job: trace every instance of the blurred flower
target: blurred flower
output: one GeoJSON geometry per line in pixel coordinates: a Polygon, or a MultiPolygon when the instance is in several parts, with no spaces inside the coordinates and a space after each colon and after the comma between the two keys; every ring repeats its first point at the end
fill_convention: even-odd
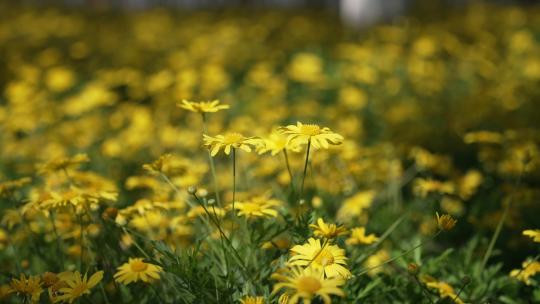
{"type": "Polygon", "coordinates": [[[530,278],[534,276],[538,273],[540,272],[540,262],[533,260],[527,260],[522,263],[522,269],[515,269],[510,272],[510,276],[515,278],[523,282],[528,285],[529,285],[533,284],[530,278]]]}
{"type": "Polygon", "coordinates": [[[46,173],[50,173],[63,170],[73,169],[79,166],[84,163],[91,161],[86,154],[78,154],[72,157],[67,157],[57,158],[49,161],[44,164],[39,168],[39,172],[42,174],[46,173]]]}
{"type": "Polygon", "coordinates": [[[26,277],[25,274],[21,273],[19,279],[15,279],[15,278],[11,280],[10,285],[11,289],[19,295],[26,297],[31,297],[31,301],[35,303],[39,302],[39,299],[42,292],[41,281],[40,276],[32,276],[26,277]]]}
{"type": "Polygon", "coordinates": [[[464,303],[457,295],[452,287],[452,286],[445,282],[436,281],[432,281],[430,282],[426,282],[426,286],[430,288],[436,289],[438,291],[441,298],[448,298],[455,302],[456,303],[462,304],[464,303]]]}
{"type": "Polygon", "coordinates": [[[438,226],[440,230],[447,231],[452,230],[455,225],[457,221],[451,216],[447,214],[444,214],[441,216],[440,217],[438,213],[436,213],[436,217],[438,226]]]}
{"type": "Polygon", "coordinates": [[[528,236],[532,238],[534,242],[540,243],[540,230],[536,229],[537,230],[525,230],[523,231],[523,235],[528,236]]]}
{"type": "Polygon", "coordinates": [[[142,258],[129,258],[129,261],[118,267],[118,271],[114,275],[115,280],[120,283],[127,285],[133,282],[141,281],[143,282],[150,283],[156,280],[160,279],[159,273],[162,272],[162,268],[160,266],[149,263],[144,262],[142,258]]]}
{"type": "Polygon", "coordinates": [[[55,301],[65,301],[71,303],[78,299],[86,294],[90,294],[90,290],[98,284],[102,280],[103,276],[103,271],[99,271],[95,273],[87,280],[87,274],[84,275],[84,277],[77,271],[75,272],[67,273],[63,273],[60,277],[68,286],[59,289],[59,292],[62,294],[55,297],[55,301]]]}
{"type": "Polygon", "coordinates": [[[287,295],[283,300],[280,297],[280,303],[295,304],[301,299],[305,303],[311,303],[312,299],[316,298],[317,296],[321,298],[325,304],[331,304],[331,295],[346,296],[340,286],[344,284],[344,280],[340,277],[324,278],[324,272],[322,269],[310,266],[304,269],[297,267],[290,269],[280,273],[278,272],[272,274],[272,278],[279,282],[274,285],[272,293],[276,293],[283,289],[287,295]]]}
{"type": "Polygon", "coordinates": [[[288,141],[286,137],[279,133],[273,132],[266,138],[262,139],[262,144],[257,146],[257,150],[258,154],[263,154],[269,151],[273,157],[274,156],[281,152],[285,150],[289,151],[298,152],[301,150],[300,146],[292,142],[288,141]]]}
{"type": "Polygon", "coordinates": [[[217,100],[209,101],[194,102],[192,101],[182,100],[181,103],[178,103],[177,106],[192,112],[203,113],[212,113],[217,112],[221,110],[229,109],[229,105],[220,105],[220,101],[217,100]]]}
{"type": "Polygon", "coordinates": [[[249,200],[235,202],[234,207],[238,212],[238,216],[244,216],[247,218],[270,217],[277,217],[278,213],[275,208],[281,204],[281,202],[272,199],[268,199],[264,197],[256,197],[249,200]]]}
{"type": "Polygon", "coordinates": [[[324,238],[329,239],[333,239],[339,236],[346,234],[347,232],[346,228],[343,226],[330,223],[325,223],[323,219],[322,218],[318,218],[316,224],[310,224],[309,226],[312,230],[313,228],[313,233],[315,236],[324,238]]]}
{"type": "Polygon", "coordinates": [[[230,154],[231,149],[240,149],[247,152],[251,152],[251,147],[259,143],[261,141],[253,137],[246,137],[239,133],[228,133],[225,135],[218,135],[214,137],[203,135],[204,146],[211,150],[211,155],[214,156],[223,148],[226,155],[230,154]]]}
{"type": "Polygon", "coordinates": [[[255,296],[244,296],[240,301],[241,304],[264,304],[265,302],[264,297],[259,296],[253,297],[255,296]]]}
{"type": "Polygon", "coordinates": [[[367,245],[371,244],[377,241],[378,237],[374,234],[372,234],[366,235],[366,231],[365,227],[359,227],[351,229],[351,236],[346,240],[346,244],[349,245],[358,245],[362,244],[367,245]]]}

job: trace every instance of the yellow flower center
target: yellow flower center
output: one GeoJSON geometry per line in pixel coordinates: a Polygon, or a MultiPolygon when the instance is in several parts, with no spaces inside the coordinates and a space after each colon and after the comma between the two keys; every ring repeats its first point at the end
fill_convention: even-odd
{"type": "Polygon", "coordinates": [[[131,265],[131,270],[134,272],[141,272],[147,269],[148,265],[141,261],[138,260],[131,262],[130,267],[131,265]]]}
{"type": "Polygon", "coordinates": [[[307,125],[302,125],[300,128],[300,132],[305,135],[312,136],[319,135],[321,130],[319,126],[317,125],[309,124],[305,124],[307,125]]]}
{"type": "Polygon", "coordinates": [[[81,296],[84,292],[88,290],[88,287],[86,283],[82,283],[76,286],[72,289],[71,294],[72,298],[76,298],[81,296]]]}
{"type": "Polygon", "coordinates": [[[300,278],[299,278],[297,282],[297,288],[299,292],[304,292],[308,293],[313,294],[319,290],[322,286],[319,279],[316,278],[311,276],[304,276],[300,278]]]}
{"type": "Polygon", "coordinates": [[[257,212],[262,210],[260,209],[262,209],[260,205],[256,203],[244,203],[241,208],[242,211],[246,213],[252,213],[257,212]]]}
{"type": "Polygon", "coordinates": [[[330,250],[329,250],[326,248],[324,248],[317,256],[314,261],[319,264],[323,266],[325,266],[330,265],[334,263],[334,257],[330,250]]]}
{"type": "Polygon", "coordinates": [[[238,133],[230,133],[225,135],[223,140],[224,144],[229,145],[239,143],[243,141],[244,140],[244,136],[238,133]]]}

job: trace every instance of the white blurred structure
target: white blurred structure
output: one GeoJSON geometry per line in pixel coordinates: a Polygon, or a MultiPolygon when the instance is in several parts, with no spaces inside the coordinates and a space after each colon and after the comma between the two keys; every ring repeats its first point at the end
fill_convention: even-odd
{"type": "MultiPolygon", "coordinates": [[[[181,8],[186,9],[195,9],[238,6],[263,7],[291,8],[312,7],[324,8],[339,12],[341,17],[347,25],[359,28],[402,14],[408,2],[412,2],[414,0],[63,0],[67,5],[94,7],[111,7],[127,9],[141,9],[150,8],[156,6],[164,6],[181,8]]],[[[33,0],[39,2],[48,0],[33,0]]]]}
{"type": "Polygon", "coordinates": [[[354,27],[363,27],[375,23],[380,20],[392,17],[401,14],[405,7],[405,0],[340,0],[340,14],[345,23],[354,27]]]}

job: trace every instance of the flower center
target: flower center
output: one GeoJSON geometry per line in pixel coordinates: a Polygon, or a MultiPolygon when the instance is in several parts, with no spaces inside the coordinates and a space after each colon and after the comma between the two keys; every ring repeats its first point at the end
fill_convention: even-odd
{"type": "Polygon", "coordinates": [[[131,270],[134,272],[141,272],[147,269],[148,265],[142,261],[136,260],[137,261],[133,261],[130,266],[131,266],[131,270]]]}
{"type": "Polygon", "coordinates": [[[302,292],[306,292],[312,294],[313,294],[319,290],[322,286],[320,282],[317,278],[309,276],[304,276],[300,278],[299,278],[297,283],[297,287],[298,291],[302,292]]]}
{"type": "Polygon", "coordinates": [[[332,253],[326,248],[324,248],[317,256],[314,261],[324,267],[325,266],[330,265],[334,263],[334,257],[332,253]]]}
{"type": "Polygon", "coordinates": [[[316,125],[311,124],[301,125],[300,131],[302,134],[310,136],[314,136],[320,134],[320,127],[316,125]]]}
{"type": "Polygon", "coordinates": [[[244,212],[249,213],[257,212],[261,210],[261,206],[259,204],[255,203],[244,203],[243,208],[242,208],[244,212]]]}
{"type": "Polygon", "coordinates": [[[243,141],[244,138],[245,137],[238,133],[232,133],[225,135],[223,140],[224,144],[235,144],[240,142],[243,141]]]}

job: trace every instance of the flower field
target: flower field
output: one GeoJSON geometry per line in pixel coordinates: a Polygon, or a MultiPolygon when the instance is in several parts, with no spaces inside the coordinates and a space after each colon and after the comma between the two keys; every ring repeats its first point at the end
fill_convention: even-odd
{"type": "Polygon", "coordinates": [[[540,303],[540,7],[477,5],[434,11],[418,9],[394,21],[355,31],[343,26],[336,16],[316,11],[232,10],[179,11],[160,9],[125,12],[0,5],[0,302],[5,303],[439,303],[540,303]]]}

